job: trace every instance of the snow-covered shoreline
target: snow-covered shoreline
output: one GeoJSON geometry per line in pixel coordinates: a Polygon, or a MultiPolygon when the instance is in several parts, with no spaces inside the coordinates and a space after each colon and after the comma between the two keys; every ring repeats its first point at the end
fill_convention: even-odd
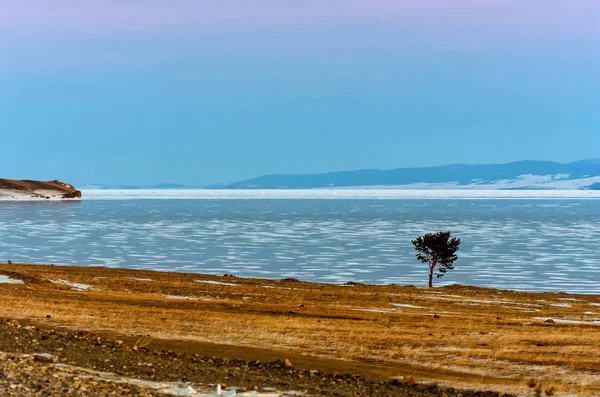
{"type": "Polygon", "coordinates": [[[65,198],[64,196],[65,192],[57,190],[43,190],[23,191],[8,189],[0,189],[0,201],[4,202],[9,201],[80,201],[81,197],[75,198],[65,198]]]}

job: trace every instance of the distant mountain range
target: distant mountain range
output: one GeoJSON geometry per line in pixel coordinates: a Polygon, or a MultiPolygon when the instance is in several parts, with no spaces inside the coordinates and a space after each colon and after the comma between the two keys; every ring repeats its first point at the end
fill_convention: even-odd
{"type": "Polygon", "coordinates": [[[587,189],[600,190],[600,159],[589,159],[568,163],[561,163],[545,161],[523,161],[504,164],[475,165],[457,164],[443,166],[384,170],[371,169],[314,174],[285,175],[281,174],[267,175],[252,179],[226,184],[208,186],[212,189],[296,189],[319,188],[383,188],[412,189],[587,189]]]}

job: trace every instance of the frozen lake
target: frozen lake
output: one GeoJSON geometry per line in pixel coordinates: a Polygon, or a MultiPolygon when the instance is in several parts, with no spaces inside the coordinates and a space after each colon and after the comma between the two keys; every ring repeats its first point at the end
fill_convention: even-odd
{"type": "Polygon", "coordinates": [[[427,267],[416,260],[410,240],[427,232],[448,230],[463,240],[455,270],[448,273],[437,285],[456,283],[525,290],[600,293],[600,191],[465,191],[355,190],[245,191],[162,190],[156,191],[130,190],[89,190],[81,202],[0,202],[0,261],[138,268],[273,278],[293,277],[304,280],[340,283],[348,281],[427,285],[427,267]]]}

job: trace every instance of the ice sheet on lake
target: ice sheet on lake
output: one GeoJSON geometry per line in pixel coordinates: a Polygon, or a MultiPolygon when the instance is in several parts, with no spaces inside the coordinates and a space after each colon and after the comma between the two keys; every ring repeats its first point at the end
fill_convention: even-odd
{"type": "MultiPolygon", "coordinates": [[[[600,235],[600,200],[569,199],[569,192],[528,192],[520,191],[488,192],[457,192],[453,200],[452,191],[299,191],[199,191],[178,191],[173,192],[181,198],[204,198],[197,200],[86,200],[76,204],[46,205],[27,203],[0,203],[1,261],[112,267],[265,278],[278,280],[285,278],[341,284],[351,281],[367,284],[427,285],[427,268],[415,259],[411,239],[430,231],[449,230],[463,241],[455,269],[434,282],[436,286],[463,284],[506,289],[579,293],[599,293],[600,273],[596,251],[600,235]],[[254,200],[259,197],[277,197],[283,198],[329,198],[316,200],[254,200]],[[523,194],[549,200],[527,199],[523,194]],[[339,200],[335,198],[358,198],[354,200],[339,200]]],[[[591,198],[600,192],[573,192],[573,198],[591,198]]],[[[168,198],[169,192],[159,191],[143,197],[168,198]]],[[[119,197],[144,194],[138,191],[124,191],[119,197]]],[[[437,299],[454,300],[451,296],[435,293],[437,299]]],[[[237,282],[224,277],[225,285],[237,282]]],[[[568,301],[557,298],[552,303],[568,301]]]]}

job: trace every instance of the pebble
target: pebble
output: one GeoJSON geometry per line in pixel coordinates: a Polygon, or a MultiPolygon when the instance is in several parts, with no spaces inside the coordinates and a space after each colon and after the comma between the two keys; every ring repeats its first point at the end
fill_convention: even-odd
{"type": "Polygon", "coordinates": [[[57,360],[56,359],[53,355],[46,353],[39,353],[33,355],[34,361],[42,362],[47,363],[53,363],[57,360]]]}

